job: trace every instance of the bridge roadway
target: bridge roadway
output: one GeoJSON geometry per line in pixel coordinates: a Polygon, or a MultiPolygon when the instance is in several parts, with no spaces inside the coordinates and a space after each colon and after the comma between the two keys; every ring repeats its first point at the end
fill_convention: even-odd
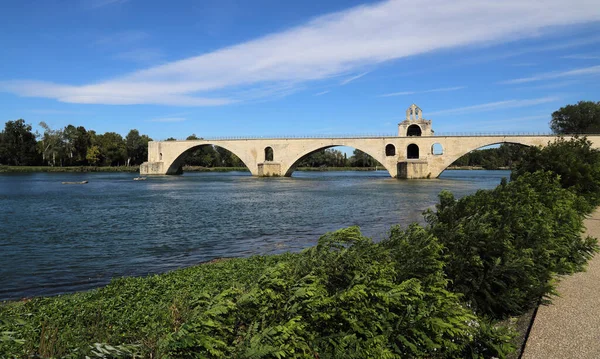
{"type": "MultiPolygon", "coordinates": [[[[301,159],[317,151],[337,146],[348,146],[365,152],[381,163],[387,170],[391,177],[412,179],[421,178],[436,178],[456,160],[470,151],[486,146],[505,143],[512,143],[530,146],[544,146],[558,138],[554,135],[480,135],[466,136],[419,136],[324,138],[274,138],[170,141],[150,141],[148,151],[148,162],[143,163],[139,171],[143,175],[165,175],[181,173],[181,166],[186,154],[202,146],[211,145],[222,147],[239,157],[248,168],[253,176],[290,176],[301,159]],[[438,153],[441,145],[442,152],[438,153]]],[[[587,136],[595,148],[600,147],[600,135],[587,136]]]]}

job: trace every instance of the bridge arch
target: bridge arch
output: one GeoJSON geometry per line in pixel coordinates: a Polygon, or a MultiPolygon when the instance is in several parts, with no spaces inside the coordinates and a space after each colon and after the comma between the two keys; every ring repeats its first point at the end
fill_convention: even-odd
{"type": "Polygon", "coordinates": [[[303,159],[319,151],[340,146],[350,147],[362,151],[383,165],[390,175],[391,177],[395,177],[397,172],[386,164],[385,145],[381,145],[381,153],[376,153],[363,147],[363,146],[352,143],[340,142],[336,142],[331,144],[319,144],[307,149],[294,157],[287,162],[282,169],[282,173],[287,177],[290,177],[295,170],[298,163],[303,159]]]}
{"type": "Polygon", "coordinates": [[[490,146],[504,144],[514,144],[527,147],[545,145],[537,141],[533,141],[526,139],[511,138],[513,139],[506,139],[502,140],[494,139],[488,139],[465,146],[460,148],[460,151],[445,152],[443,158],[442,162],[432,166],[433,168],[430,167],[431,173],[433,178],[436,178],[454,162],[463,156],[473,151],[490,146]]]}
{"type": "Polygon", "coordinates": [[[194,151],[206,146],[212,146],[222,148],[230,152],[239,158],[242,163],[249,169],[251,170],[252,168],[247,160],[236,151],[228,146],[222,144],[204,143],[199,144],[191,144],[186,148],[179,153],[175,155],[173,160],[169,163],[165,163],[167,170],[166,174],[171,175],[176,174],[180,174],[183,172],[182,169],[183,161],[185,160],[186,156],[190,154],[194,151]]]}

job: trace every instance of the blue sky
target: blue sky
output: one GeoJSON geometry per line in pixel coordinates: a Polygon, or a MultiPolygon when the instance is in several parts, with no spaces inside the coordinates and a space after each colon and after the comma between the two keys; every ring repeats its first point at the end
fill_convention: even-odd
{"type": "Polygon", "coordinates": [[[477,0],[367,1],[345,0],[294,1],[266,0],[182,0],[175,2],[147,0],[5,0],[0,11],[0,122],[21,118],[35,125],[44,120],[53,128],[79,124],[99,132],[114,131],[124,135],[133,127],[155,139],[184,138],[193,132],[199,136],[259,136],[351,134],[395,134],[406,109],[412,102],[420,106],[436,132],[547,131],[551,113],[559,107],[582,100],[600,101],[600,8],[596,0],[516,0],[494,1],[477,0]]]}

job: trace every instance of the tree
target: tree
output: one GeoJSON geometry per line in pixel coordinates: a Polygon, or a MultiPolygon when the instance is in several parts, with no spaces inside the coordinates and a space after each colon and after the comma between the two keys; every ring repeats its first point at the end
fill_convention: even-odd
{"type": "Polygon", "coordinates": [[[530,147],[520,163],[513,171],[511,178],[515,179],[527,173],[532,173],[539,170],[551,171],[559,175],[562,186],[576,193],[586,201],[588,205],[584,211],[590,211],[600,204],[600,150],[592,149],[592,143],[585,138],[579,138],[568,140],[562,138],[542,148],[538,147],[530,147]]]}
{"type": "Polygon", "coordinates": [[[553,132],[559,134],[575,134],[600,133],[600,102],[586,101],[581,101],[574,105],[568,105],[559,109],[552,114],[552,119],[550,123],[550,126],[553,132]]]}
{"type": "Polygon", "coordinates": [[[101,158],[100,157],[101,155],[99,147],[95,145],[94,145],[90,147],[89,147],[86,154],[86,159],[88,163],[95,166],[96,165],[100,162],[101,158]]]}
{"type": "Polygon", "coordinates": [[[0,137],[0,163],[5,163],[11,165],[36,165],[39,161],[39,157],[36,150],[37,143],[35,134],[32,131],[31,125],[26,124],[22,118],[18,120],[5,122],[5,128],[0,137]]]}
{"type": "Polygon", "coordinates": [[[42,155],[44,162],[52,165],[56,167],[57,161],[62,167],[63,163],[63,159],[66,151],[66,146],[64,140],[64,130],[53,130],[44,122],[40,122],[39,125],[44,129],[44,133],[39,145],[39,151],[42,155]]]}
{"type": "Polygon", "coordinates": [[[108,132],[101,135],[97,135],[96,140],[101,153],[101,157],[105,165],[112,166],[124,165],[126,163],[127,153],[125,142],[122,137],[122,136],[114,132],[108,132]]]}
{"type": "Polygon", "coordinates": [[[140,135],[138,130],[132,129],[128,134],[125,139],[127,155],[127,165],[139,165],[147,159],[148,155],[148,142],[152,140],[146,135],[140,135]]]}
{"type": "Polygon", "coordinates": [[[83,165],[86,161],[87,151],[91,144],[91,136],[82,125],[77,127],[69,125],[63,130],[64,134],[65,147],[68,158],[68,164],[73,165],[83,165]]]}

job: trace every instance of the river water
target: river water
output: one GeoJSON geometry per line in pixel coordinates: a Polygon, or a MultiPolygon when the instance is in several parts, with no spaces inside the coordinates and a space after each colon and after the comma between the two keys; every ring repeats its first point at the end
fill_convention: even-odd
{"type": "Polygon", "coordinates": [[[391,225],[423,222],[422,211],[435,205],[438,193],[445,188],[462,197],[479,189],[494,188],[509,171],[445,171],[439,179],[406,181],[389,178],[386,171],[364,172],[295,172],[292,178],[254,178],[245,172],[211,173],[187,173],[182,176],[149,177],[147,181],[133,181],[134,173],[44,173],[0,175],[0,300],[65,293],[93,288],[106,284],[114,277],[143,275],[163,272],[220,257],[232,257],[300,250],[313,245],[323,233],[352,225],[360,226],[363,233],[377,240],[383,238],[391,225]],[[87,185],[62,185],[61,181],[78,181],[89,180],[87,185]]]}

